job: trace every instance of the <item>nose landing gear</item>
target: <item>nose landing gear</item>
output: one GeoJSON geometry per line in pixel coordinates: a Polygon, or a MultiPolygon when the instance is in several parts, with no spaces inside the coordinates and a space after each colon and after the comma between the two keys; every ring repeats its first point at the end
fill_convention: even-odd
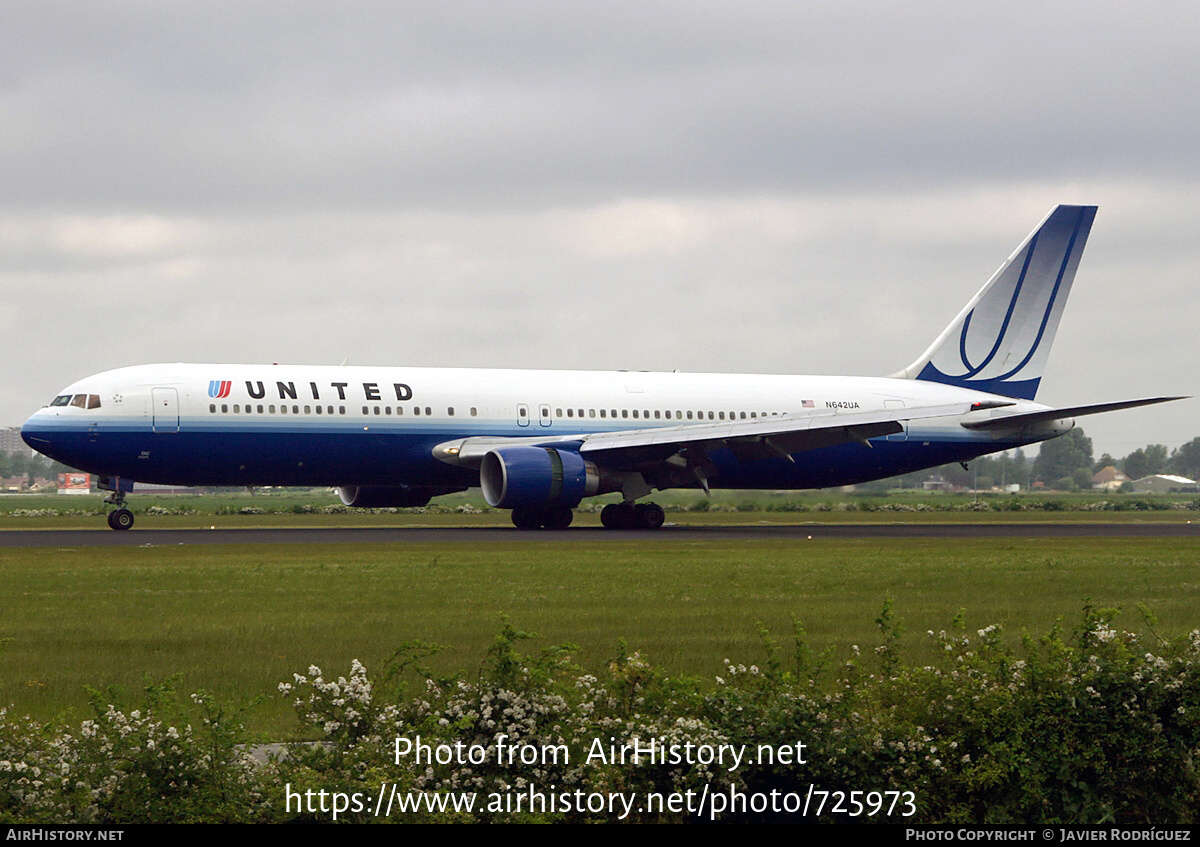
{"type": "MultiPolygon", "coordinates": [[[[115,510],[108,512],[107,521],[111,529],[121,531],[130,529],[134,523],[134,515],[130,510],[124,507],[126,491],[122,490],[119,483],[114,483],[117,487],[105,498],[104,503],[116,506],[115,510]]],[[[107,481],[103,479],[101,483],[102,487],[107,481]]]]}

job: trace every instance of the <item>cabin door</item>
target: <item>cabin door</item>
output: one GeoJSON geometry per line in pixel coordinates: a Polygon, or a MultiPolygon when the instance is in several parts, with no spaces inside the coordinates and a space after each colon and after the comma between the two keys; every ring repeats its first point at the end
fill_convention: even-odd
{"type": "Polygon", "coordinates": [[[178,394],[176,388],[152,388],[152,428],[155,433],[174,433],[179,431],[179,419],[178,394]]]}

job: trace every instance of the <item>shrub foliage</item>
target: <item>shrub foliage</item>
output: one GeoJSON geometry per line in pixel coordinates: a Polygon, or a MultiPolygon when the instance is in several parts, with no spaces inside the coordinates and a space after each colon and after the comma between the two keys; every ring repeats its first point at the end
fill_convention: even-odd
{"type": "MultiPolygon", "coordinates": [[[[905,664],[897,646],[901,627],[888,600],[878,620],[879,644],[844,657],[814,656],[798,623],[786,649],[764,630],[762,666],[727,663],[710,683],[666,677],[625,644],[599,674],[572,665],[570,644],[530,650],[531,635],[505,623],[478,671],[441,679],[420,670],[421,660],[436,648],[415,642],[402,648],[372,677],[359,661],[336,680],[313,666],[278,687],[296,708],[299,741],[264,762],[250,756],[237,719],[202,693],[180,703],[171,684],[147,685],[137,708],[123,707],[112,692],[92,694],[94,717],[72,727],[41,726],[0,712],[0,817],[9,822],[330,821],[331,811],[287,801],[286,792],[322,791],[375,800],[382,784],[415,796],[473,792],[479,797],[530,790],[647,795],[654,792],[805,795],[812,785],[822,790],[913,791],[915,814],[904,817],[902,805],[862,819],[827,808],[807,819],[936,822],[1196,823],[1200,806],[1200,630],[1170,642],[1157,636],[1148,615],[1140,633],[1118,630],[1115,610],[1086,607],[1077,626],[1009,639],[997,625],[970,631],[957,619],[947,631],[928,633],[941,659],[925,667],[905,664]],[[613,761],[608,754],[635,739],[678,745],[747,745],[748,757],[736,769],[713,763],[613,761]],[[487,751],[476,761],[433,761],[395,755],[397,739],[419,738],[430,748],[487,751]],[[754,762],[756,745],[795,749],[802,742],[804,761],[754,762]],[[529,764],[500,761],[503,746],[548,751],[529,764]]],[[[488,809],[481,800],[470,811],[446,805],[375,819],[369,805],[339,810],[338,821],[609,820],[612,814],[575,809],[488,809]]],[[[735,805],[717,818],[724,821],[778,819],[796,815],[735,805]]],[[[688,811],[635,809],[626,820],[689,820],[688,811]]]]}

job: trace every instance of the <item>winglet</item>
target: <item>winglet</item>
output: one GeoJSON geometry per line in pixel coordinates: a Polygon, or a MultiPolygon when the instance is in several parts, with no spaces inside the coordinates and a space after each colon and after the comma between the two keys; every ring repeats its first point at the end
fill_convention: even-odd
{"type": "Polygon", "coordinates": [[[920,358],[893,376],[938,382],[1026,400],[1034,399],[1097,207],[1061,205],[1054,209],[1022,244],[920,358]]]}

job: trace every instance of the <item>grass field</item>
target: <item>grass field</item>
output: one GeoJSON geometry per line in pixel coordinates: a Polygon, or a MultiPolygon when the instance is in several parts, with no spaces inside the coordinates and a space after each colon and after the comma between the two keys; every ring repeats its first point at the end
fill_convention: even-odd
{"type": "MultiPolygon", "coordinates": [[[[975,523],[1024,521],[1077,522],[1147,522],[1200,520],[1200,497],[1194,494],[1156,495],[1046,492],[1016,495],[902,491],[882,496],[826,491],[802,492],[714,492],[711,499],[696,491],[657,492],[654,499],[666,509],[668,522],[684,525],[775,523],[975,523]]],[[[242,493],[179,496],[136,493],[127,502],[136,515],[137,528],[252,528],[318,526],[510,526],[509,511],[488,509],[477,490],[439,498],[426,510],[346,510],[328,488],[309,491],[282,489],[252,496],[242,493]]],[[[100,496],[0,495],[0,529],[103,529],[105,509],[100,496]]],[[[575,526],[599,526],[599,505],[620,498],[611,496],[586,502],[576,513],[575,526]]]]}
{"type": "Polygon", "coordinates": [[[0,550],[0,698],[42,719],[86,716],[86,686],[138,690],[144,677],[159,681],[179,672],[183,692],[206,688],[232,706],[266,695],[247,715],[258,736],[278,738],[292,726],[289,708],[274,694],[278,683],[316,663],[328,673],[345,674],[353,657],[375,670],[398,646],[417,638],[446,647],[427,663],[438,673],[474,672],[506,615],[520,629],[538,632],[542,645],[572,642],[580,665],[598,668],[617,652],[622,637],[665,674],[713,678],[725,660],[761,662],[760,621],[783,646],[791,642],[792,615],[802,622],[816,650],[831,647],[844,656],[854,643],[868,650],[878,642],[873,622],[889,594],[905,627],[908,656],[930,650],[925,631],[945,629],[961,609],[971,630],[999,622],[1014,639],[1024,629],[1043,633],[1057,618],[1072,626],[1086,601],[1125,609],[1119,623],[1132,630],[1142,626],[1139,603],[1156,615],[1155,631],[1174,634],[1200,627],[1200,550],[1192,540],[926,540],[691,543],[647,538],[636,542],[604,541],[565,544],[257,545],[0,550]]]}

